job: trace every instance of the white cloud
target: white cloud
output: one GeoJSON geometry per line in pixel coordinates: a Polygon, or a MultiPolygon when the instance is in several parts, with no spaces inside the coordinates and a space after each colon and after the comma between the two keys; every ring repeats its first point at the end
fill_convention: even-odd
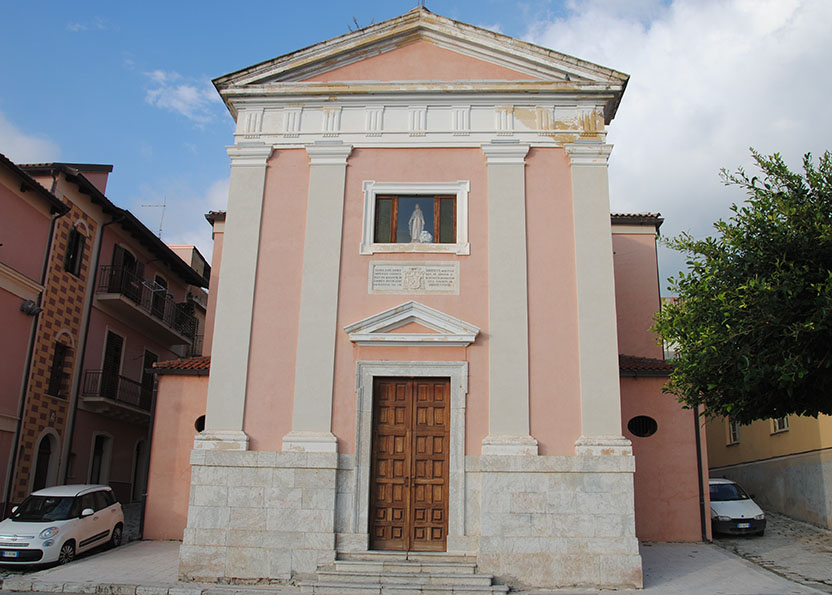
{"type": "MultiPolygon", "coordinates": [[[[745,198],[735,189],[722,186],[717,173],[723,166],[731,170],[750,163],[748,147],[752,146],[764,153],[780,152],[794,168],[807,150],[817,154],[830,147],[832,120],[826,116],[826,105],[832,89],[827,67],[832,61],[832,38],[828,34],[828,23],[832,22],[832,3],[825,0],[650,0],[570,2],[566,18],[533,23],[527,37],[534,42],[632,75],[617,115],[610,128],[609,141],[616,145],[610,164],[612,210],[631,212],[661,211],[666,219],[662,234],[674,236],[685,229],[700,238],[712,233],[712,221],[729,216],[728,206],[745,198]]],[[[684,266],[682,257],[663,250],[663,274],[673,274],[684,266]]]]}
{"type": "Polygon", "coordinates": [[[72,32],[80,32],[92,30],[105,30],[108,28],[107,23],[102,17],[95,17],[87,22],[81,22],[67,23],[66,29],[72,32]]]}
{"type": "Polygon", "coordinates": [[[55,142],[44,136],[25,133],[18,128],[0,112],[0,152],[16,163],[34,163],[56,161],[60,156],[60,148],[55,142]]]}
{"type": "Polygon", "coordinates": [[[214,108],[221,104],[221,100],[213,87],[205,82],[185,80],[178,72],[158,70],[144,73],[155,86],[147,90],[145,98],[150,105],[180,114],[198,124],[203,124],[213,120],[217,113],[214,108]]]}

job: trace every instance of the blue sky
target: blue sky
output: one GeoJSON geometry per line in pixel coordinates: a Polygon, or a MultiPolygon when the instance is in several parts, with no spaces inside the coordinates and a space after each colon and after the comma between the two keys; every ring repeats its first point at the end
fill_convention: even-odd
{"type": "MultiPolygon", "coordinates": [[[[3,10],[6,27],[0,45],[0,150],[16,162],[64,161],[113,164],[107,195],[157,231],[161,210],[140,205],[167,202],[162,238],[169,243],[195,243],[210,258],[210,229],[201,214],[224,207],[229,168],[225,147],[232,142],[233,121],[209,81],[213,78],[347,32],[354,18],[363,26],[402,14],[417,5],[415,0],[344,2],[272,2],[52,2],[6,3],[3,10]]],[[[718,170],[748,164],[749,145],[767,153],[779,151],[795,166],[804,152],[829,149],[832,127],[826,106],[832,87],[827,75],[832,53],[827,27],[832,20],[832,3],[827,0],[533,0],[428,0],[426,7],[436,13],[518,37],[628,73],[632,78],[608,138],[615,146],[610,168],[612,210],[619,212],[661,212],[665,217],[664,236],[686,230],[700,237],[709,233],[714,219],[727,216],[729,203],[742,200],[742,195],[720,184],[718,170]]],[[[661,258],[664,276],[682,268],[682,259],[663,249],[661,258]]]]}

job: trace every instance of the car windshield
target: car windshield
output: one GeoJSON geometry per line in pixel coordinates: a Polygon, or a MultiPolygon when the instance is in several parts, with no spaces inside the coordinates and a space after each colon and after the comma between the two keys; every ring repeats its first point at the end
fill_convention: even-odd
{"type": "Polygon", "coordinates": [[[46,522],[60,520],[67,520],[79,516],[74,504],[76,499],[72,497],[33,496],[28,497],[12,514],[10,518],[14,521],[21,522],[46,522]]]}
{"type": "Polygon", "coordinates": [[[749,495],[739,485],[730,483],[732,484],[718,484],[710,485],[710,497],[711,501],[728,501],[745,500],[750,499],[749,495]]]}

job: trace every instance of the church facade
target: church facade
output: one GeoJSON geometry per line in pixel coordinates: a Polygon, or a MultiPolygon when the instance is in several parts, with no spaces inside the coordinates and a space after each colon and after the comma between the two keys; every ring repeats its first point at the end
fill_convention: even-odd
{"type": "MultiPolygon", "coordinates": [[[[227,214],[225,220],[211,354],[203,430],[196,435],[190,456],[191,486],[179,574],[193,580],[310,579],[339,560],[369,560],[379,552],[405,552],[435,559],[466,559],[506,584],[542,587],[577,585],[641,587],[642,579],[635,520],[633,447],[623,434],[617,322],[607,168],[611,148],[605,137],[629,78],[622,73],[417,9],[403,15],[214,80],[236,123],[227,214]]],[[[654,242],[660,219],[640,218],[654,242]]]]}

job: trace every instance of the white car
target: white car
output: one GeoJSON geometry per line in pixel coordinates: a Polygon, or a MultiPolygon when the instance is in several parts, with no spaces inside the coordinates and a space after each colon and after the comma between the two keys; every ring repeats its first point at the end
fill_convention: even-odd
{"type": "Polygon", "coordinates": [[[117,501],[110,487],[102,485],[67,485],[46,488],[33,493],[18,506],[13,508],[11,516],[0,523],[0,564],[38,564],[57,563],[64,564],[73,560],[76,554],[104,544],[114,547],[121,543],[124,523],[122,507],[117,501]]]}
{"type": "Polygon", "coordinates": [[[712,528],[713,533],[742,534],[755,534],[760,536],[764,535],[766,524],[766,519],[763,511],[743,489],[743,488],[734,482],[727,479],[716,478],[709,480],[709,486],[712,528]]]}

